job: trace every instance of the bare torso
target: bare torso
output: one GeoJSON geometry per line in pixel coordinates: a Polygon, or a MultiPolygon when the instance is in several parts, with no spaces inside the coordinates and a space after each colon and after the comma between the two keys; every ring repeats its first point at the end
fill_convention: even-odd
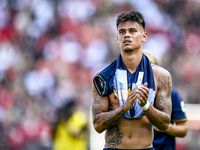
{"type": "Polygon", "coordinates": [[[100,96],[93,84],[93,100],[92,104],[93,120],[94,127],[99,134],[106,130],[105,137],[105,148],[130,149],[143,149],[152,147],[153,135],[153,125],[163,131],[167,129],[167,125],[170,121],[171,107],[171,83],[170,74],[160,67],[156,66],[152,66],[153,71],[154,75],[155,89],[156,91],[155,95],[154,106],[149,106],[148,110],[144,111],[145,115],[140,118],[136,119],[128,119],[124,117],[125,113],[127,112],[125,108],[128,99],[125,104],[119,107],[119,99],[113,93],[108,96],[100,96]]]}
{"type": "MultiPolygon", "coordinates": [[[[148,148],[152,147],[153,136],[153,132],[152,125],[149,121],[146,116],[142,116],[141,118],[137,119],[129,119],[122,117],[118,123],[119,124],[117,124],[109,129],[107,129],[105,136],[105,147],[109,148],[110,147],[114,148],[133,149],[144,148],[148,148]]],[[[119,101],[115,96],[113,92],[110,96],[109,94],[109,105],[110,110],[113,110],[119,107],[119,101]]]]}

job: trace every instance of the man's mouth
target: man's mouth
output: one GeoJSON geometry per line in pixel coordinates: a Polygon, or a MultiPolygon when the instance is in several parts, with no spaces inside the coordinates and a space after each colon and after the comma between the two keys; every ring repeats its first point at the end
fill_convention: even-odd
{"type": "Polygon", "coordinates": [[[123,42],[124,44],[128,44],[131,43],[131,40],[124,40],[123,42]]]}

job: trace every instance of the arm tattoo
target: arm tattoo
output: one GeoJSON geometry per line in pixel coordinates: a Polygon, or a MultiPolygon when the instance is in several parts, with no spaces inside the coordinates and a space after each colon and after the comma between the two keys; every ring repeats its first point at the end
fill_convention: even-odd
{"type": "MultiPolygon", "coordinates": [[[[161,130],[165,130],[167,127],[166,126],[166,122],[163,118],[163,116],[165,116],[167,115],[163,112],[158,110],[153,114],[149,113],[148,116],[149,121],[150,119],[150,123],[151,121],[153,125],[157,127],[157,128],[161,130]]],[[[149,107],[149,111],[154,111],[153,108],[154,107],[149,107]]]]}
{"type": "Polygon", "coordinates": [[[171,97],[171,92],[172,88],[171,86],[172,82],[171,84],[171,79],[170,74],[169,76],[165,77],[167,76],[160,76],[158,79],[158,84],[160,84],[160,89],[157,94],[157,101],[158,101],[160,106],[161,106],[163,107],[159,109],[162,111],[164,111],[164,110],[168,112],[170,112],[170,111],[169,107],[170,109],[169,103],[167,99],[170,97],[171,97]]]}
{"type": "Polygon", "coordinates": [[[109,103],[109,107],[108,111],[110,111],[114,110],[114,109],[113,105],[109,103]]]}
{"type": "Polygon", "coordinates": [[[93,98],[92,105],[93,123],[94,125],[96,130],[100,133],[107,129],[108,129],[112,127],[118,123],[120,119],[124,116],[126,112],[124,108],[126,106],[124,105],[123,105],[115,109],[114,110],[114,106],[109,103],[109,98],[106,96],[99,96],[93,84],[93,98]]]}
{"type": "Polygon", "coordinates": [[[103,125],[106,127],[104,128],[109,128],[116,124],[116,122],[117,124],[119,120],[123,117],[126,112],[122,109],[122,111],[119,111],[119,109],[115,109],[117,110],[109,111],[106,115],[102,115],[102,120],[104,120],[103,125]]]}
{"type": "Polygon", "coordinates": [[[102,106],[101,102],[103,100],[105,99],[103,98],[102,97],[100,101],[99,97],[95,97],[93,101],[93,105],[98,105],[98,107],[92,107],[92,110],[93,114],[97,114],[96,115],[93,115],[94,119],[93,117],[93,120],[97,120],[96,119],[98,113],[100,113],[102,108],[103,108],[103,104],[102,106]]]}
{"type": "Polygon", "coordinates": [[[156,97],[156,101],[155,106],[157,109],[156,109],[153,107],[149,107],[149,108],[148,112],[145,112],[145,113],[152,124],[158,128],[159,129],[164,131],[165,130],[166,130],[170,121],[171,111],[171,93],[172,87],[171,78],[170,74],[166,75],[161,75],[157,77],[157,81],[159,89],[158,89],[156,97]]]}

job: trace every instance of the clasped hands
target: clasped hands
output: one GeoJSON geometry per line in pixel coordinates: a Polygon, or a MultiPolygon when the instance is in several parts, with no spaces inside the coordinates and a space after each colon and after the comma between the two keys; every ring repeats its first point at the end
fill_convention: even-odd
{"type": "Polygon", "coordinates": [[[147,87],[148,83],[144,83],[144,85],[140,85],[140,86],[137,85],[134,89],[130,91],[126,102],[125,105],[125,107],[127,110],[132,109],[135,102],[138,97],[138,103],[142,108],[147,102],[147,101],[149,94],[149,89],[147,87]]]}

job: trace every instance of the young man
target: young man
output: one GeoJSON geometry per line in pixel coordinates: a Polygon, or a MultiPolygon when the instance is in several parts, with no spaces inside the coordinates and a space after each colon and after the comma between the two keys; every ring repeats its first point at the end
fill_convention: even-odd
{"type": "Polygon", "coordinates": [[[171,94],[172,86],[170,73],[166,70],[160,67],[151,67],[151,63],[146,56],[142,54],[142,43],[147,40],[147,34],[145,31],[145,22],[141,13],[133,11],[128,12],[124,12],[118,15],[116,22],[118,32],[117,39],[121,52],[118,58],[107,67],[95,75],[93,82],[93,90],[92,111],[94,128],[99,134],[106,130],[105,137],[105,143],[104,150],[121,149],[137,149],[154,150],[152,143],[153,139],[153,125],[161,131],[165,131],[167,129],[170,122],[171,110],[171,94]]]}
{"type": "MultiPolygon", "coordinates": [[[[168,128],[165,132],[161,132],[155,128],[154,131],[154,136],[153,145],[155,149],[156,150],[176,150],[176,143],[175,139],[176,137],[180,137],[182,138],[186,136],[187,134],[187,129],[186,122],[187,120],[185,112],[184,102],[176,89],[172,88],[171,100],[172,102],[172,108],[171,121],[168,128]]],[[[142,52],[149,58],[149,59],[152,64],[158,65],[158,61],[156,57],[150,53],[145,51],[142,52]]]]}

